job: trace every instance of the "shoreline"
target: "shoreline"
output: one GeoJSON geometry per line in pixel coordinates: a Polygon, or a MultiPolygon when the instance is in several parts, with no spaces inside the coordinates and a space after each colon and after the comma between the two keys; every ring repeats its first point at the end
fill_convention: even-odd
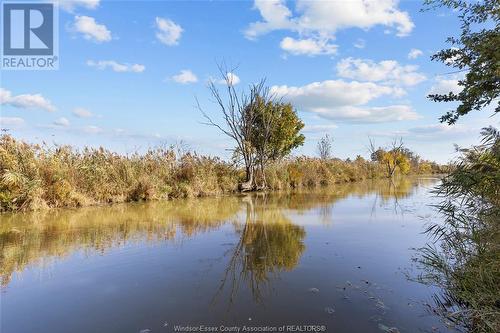
{"type": "MultiPolygon", "coordinates": [[[[237,186],[244,181],[245,173],[240,166],[217,157],[199,155],[194,152],[180,153],[171,148],[161,148],[151,149],[143,154],[122,155],[102,148],[86,148],[78,150],[70,146],[50,146],[25,143],[9,135],[1,135],[0,143],[0,212],[17,211],[33,211],[64,207],[68,208],[110,204],[115,203],[227,195],[240,193],[237,186]]],[[[274,161],[265,168],[263,176],[259,173],[254,180],[255,184],[265,179],[267,191],[285,191],[303,188],[311,189],[369,179],[384,179],[423,174],[442,174],[448,171],[447,167],[418,158],[407,161],[405,169],[398,170],[391,178],[387,174],[387,163],[380,160],[366,159],[359,155],[354,160],[331,158],[326,159],[304,156],[290,157],[274,161]]]]}
{"type": "Polygon", "coordinates": [[[405,182],[410,183],[416,179],[425,180],[440,179],[447,174],[438,173],[434,174],[414,174],[396,177],[395,179],[379,178],[357,179],[359,180],[338,182],[333,184],[310,187],[303,187],[272,190],[259,190],[244,192],[238,191],[207,195],[203,195],[190,197],[175,197],[129,201],[99,202],[91,203],[86,205],[74,206],[43,207],[36,210],[20,210],[0,211],[0,216],[8,216],[12,214],[28,214],[38,212],[78,210],[88,208],[105,208],[122,205],[139,204],[166,202],[173,202],[181,200],[211,199],[234,198],[243,198],[251,196],[286,195],[292,195],[313,193],[324,194],[332,194],[337,186],[345,187],[349,185],[354,186],[369,182],[371,184],[378,182],[392,184],[396,190],[401,186],[401,182],[405,182]],[[329,190],[333,192],[325,192],[329,190]]]}

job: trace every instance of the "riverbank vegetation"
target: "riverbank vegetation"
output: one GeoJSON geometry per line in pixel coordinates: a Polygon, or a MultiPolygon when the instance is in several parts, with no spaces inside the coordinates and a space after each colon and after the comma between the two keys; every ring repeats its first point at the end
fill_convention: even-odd
{"type": "MultiPolygon", "coordinates": [[[[147,200],[157,200],[181,197],[193,197],[219,195],[237,192],[239,183],[246,179],[245,169],[237,163],[229,162],[216,157],[202,156],[192,152],[181,153],[172,147],[152,149],[142,154],[121,155],[102,148],[86,148],[78,150],[68,146],[54,146],[31,144],[17,140],[9,135],[2,135],[0,139],[0,203],[2,211],[20,211],[35,210],[53,207],[76,207],[101,204],[147,200]]],[[[359,156],[353,160],[343,160],[336,158],[321,159],[312,157],[301,156],[278,159],[267,165],[265,172],[268,189],[285,191],[300,188],[310,188],[367,179],[386,178],[386,166],[376,160],[369,160],[359,156]]],[[[444,167],[412,156],[409,169],[405,169],[404,173],[413,174],[443,173],[444,167]]]]}
{"type": "Polygon", "coordinates": [[[431,224],[426,231],[438,241],[439,246],[429,245],[421,250],[421,255],[418,259],[425,272],[419,279],[424,282],[438,284],[446,292],[441,297],[437,297],[437,311],[448,320],[467,328],[472,332],[498,332],[500,328],[500,153],[500,133],[491,127],[483,130],[482,144],[468,149],[461,149],[462,156],[457,162],[454,169],[436,189],[436,193],[443,201],[437,206],[445,218],[443,223],[431,224]]]}
{"type": "MultiPolygon", "coordinates": [[[[435,241],[421,250],[417,260],[426,272],[419,279],[424,282],[436,284],[443,288],[443,293],[437,296],[434,311],[470,332],[500,332],[500,148],[500,133],[493,127],[483,128],[481,144],[468,149],[460,149],[462,155],[453,166],[452,171],[436,189],[436,194],[443,200],[437,207],[444,217],[444,223],[432,223],[426,231],[435,241]]],[[[443,63],[453,69],[448,75],[459,75],[458,84],[460,91],[428,95],[429,99],[438,102],[455,102],[454,107],[441,117],[440,121],[453,125],[469,112],[485,110],[491,105],[496,115],[500,110],[500,53],[498,49],[500,38],[500,3],[495,1],[426,0],[427,8],[444,7],[459,13],[461,32],[459,36],[447,38],[450,47],[433,54],[432,59],[443,63]]]]}

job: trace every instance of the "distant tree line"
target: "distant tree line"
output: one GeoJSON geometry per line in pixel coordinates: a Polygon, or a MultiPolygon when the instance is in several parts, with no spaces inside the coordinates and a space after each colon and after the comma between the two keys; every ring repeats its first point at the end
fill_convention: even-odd
{"type": "MultiPolygon", "coordinates": [[[[385,177],[390,178],[395,176],[397,171],[404,176],[411,172],[422,174],[429,174],[434,173],[442,168],[437,163],[425,160],[405,146],[402,138],[393,140],[389,147],[377,147],[371,138],[369,142],[369,146],[370,160],[383,166],[385,170],[385,177]]],[[[333,159],[333,139],[329,134],[325,134],[317,143],[317,151],[321,160],[326,161],[333,159]]],[[[355,161],[364,161],[363,157],[357,155],[355,161]]],[[[352,161],[348,158],[347,163],[352,161]]]]}
{"type": "Polygon", "coordinates": [[[382,164],[385,168],[387,177],[389,178],[394,176],[398,170],[403,175],[407,174],[412,170],[416,171],[420,174],[429,174],[436,170],[441,169],[437,163],[429,161],[423,159],[417,154],[405,146],[403,140],[401,139],[394,139],[391,143],[389,147],[385,148],[380,147],[376,148],[374,141],[370,138],[369,145],[370,157],[372,161],[382,164]]]}

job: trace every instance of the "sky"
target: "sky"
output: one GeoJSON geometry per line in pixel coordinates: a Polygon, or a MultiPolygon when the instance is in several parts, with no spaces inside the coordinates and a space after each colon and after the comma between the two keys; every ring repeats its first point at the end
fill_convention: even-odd
{"type": "Polygon", "coordinates": [[[439,123],[439,117],[452,108],[453,104],[434,103],[426,98],[428,93],[458,92],[458,74],[450,74],[453,70],[440,63],[431,61],[430,55],[447,46],[446,37],[459,35],[458,13],[445,9],[422,11],[421,1],[378,0],[318,1],[137,1],[61,0],[57,5],[59,13],[59,69],[51,71],[1,71],[0,125],[16,138],[36,143],[44,142],[50,145],[102,146],[121,153],[130,153],[162,145],[180,145],[200,153],[228,157],[232,143],[213,127],[207,126],[196,104],[196,98],[204,110],[216,120],[220,120],[220,113],[210,96],[207,84],[212,80],[219,82],[218,64],[225,63],[231,70],[232,83],[239,91],[264,78],[274,93],[293,104],[304,123],[305,145],[294,151],[294,155],[317,155],[316,143],[326,133],[334,139],[333,154],[341,158],[369,155],[367,147],[370,137],[377,145],[386,146],[395,138],[401,137],[408,147],[424,158],[444,163],[456,156],[454,145],[467,146],[478,143],[480,128],[490,125],[498,126],[498,117],[492,117],[492,109],[469,113],[453,126],[439,123]]]}

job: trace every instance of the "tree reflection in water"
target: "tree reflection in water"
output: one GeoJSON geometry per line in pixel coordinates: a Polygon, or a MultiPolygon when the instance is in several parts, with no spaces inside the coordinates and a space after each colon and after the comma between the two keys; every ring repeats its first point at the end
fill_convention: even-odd
{"type": "MultiPolygon", "coordinates": [[[[214,297],[213,302],[218,302],[227,292],[228,308],[235,302],[239,289],[249,287],[255,302],[263,302],[264,292],[270,292],[272,280],[278,278],[280,272],[292,270],[298,263],[305,249],[304,241],[306,233],[303,227],[295,224],[287,217],[285,211],[292,209],[299,212],[319,207],[321,219],[323,224],[331,223],[333,203],[349,195],[356,195],[362,197],[369,194],[374,196],[373,213],[378,202],[381,207],[391,202],[396,212],[405,212],[398,201],[410,196],[415,185],[415,179],[401,178],[389,180],[385,179],[377,181],[340,186],[336,188],[325,189],[311,193],[297,193],[286,195],[249,195],[243,200],[246,206],[245,222],[241,224],[236,224],[236,229],[240,237],[236,245],[225,254],[230,257],[220,285],[214,297]]],[[[418,185],[432,184],[434,180],[425,180],[419,180],[418,185]]]]}
{"type": "Polygon", "coordinates": [[[264,289],[270,290],[271,278],[276,278],[281,271],[292,270],[297,264],[305,248],[303,241],[305,237],[305,231],[303,227],[295,225],[284,215],[281,209],[269,203],[267,196],[249,196],[244,199],[246,207],[246,216],[244,224],[237,224],[236,228],[239,238],[237,244],[228,252],[230,258],[220,286],[214,298],[214,302],[224,293],[225,287],[229,288],[229,306],[233,303],[242,284],[247,285],[256,302],[261,302],[264,289]]]}
{"type": "MultiPolygon", "coordinates": [[[[392,203],[392,207],[396,215],[397,214],[404,214],[406,208],[400,205],[400,200],[408,197],[412,195],[412,191],[416,185],[414,179],[408,178],[398,178],[385,179],[378,181],[379,185],[379,190],[375,192],[375,196],[372,207],[372,216],[375,212],[377,206],[383,206],[392,203]]],[[[425,179],[421,179],[417,185],[424,185],[427,183],[425,179]]]]}
{"type": "Polygon", "coordinates": [[[305,230],[286,216],[289,212],[300,213],[319,207],[323,224],[329,224],[332,220],[332,210],[335,202],[349,196],[374,196],[384,204],[410,195],[414,182],[407,178],[388,186],[386,180],[345,184],[313,191],[306,190],[280,194],[256,195],[242,199],[238,197],[211,198],[137,204],[124,204],[105,207],[94,207],[78,209],[66,209],[29,213],[2,214],[0,226],[0,281],[2,286],[7,286],[14,272],[19,272],[30,266],[43,265],[48,261],[56,260],[78,251],[103,253],[109,249],[133,242],[177,242],[200,233],[218,229],[221,225],[232,222],[239,237],[238,245],[230,252],[231,257],[223,287],[230,284],[235,293],[242,282],[248,283],[256,299],[260,299],[264,285],[268,287],[271,277],[296,266],[304,250],[305,230]]]}

